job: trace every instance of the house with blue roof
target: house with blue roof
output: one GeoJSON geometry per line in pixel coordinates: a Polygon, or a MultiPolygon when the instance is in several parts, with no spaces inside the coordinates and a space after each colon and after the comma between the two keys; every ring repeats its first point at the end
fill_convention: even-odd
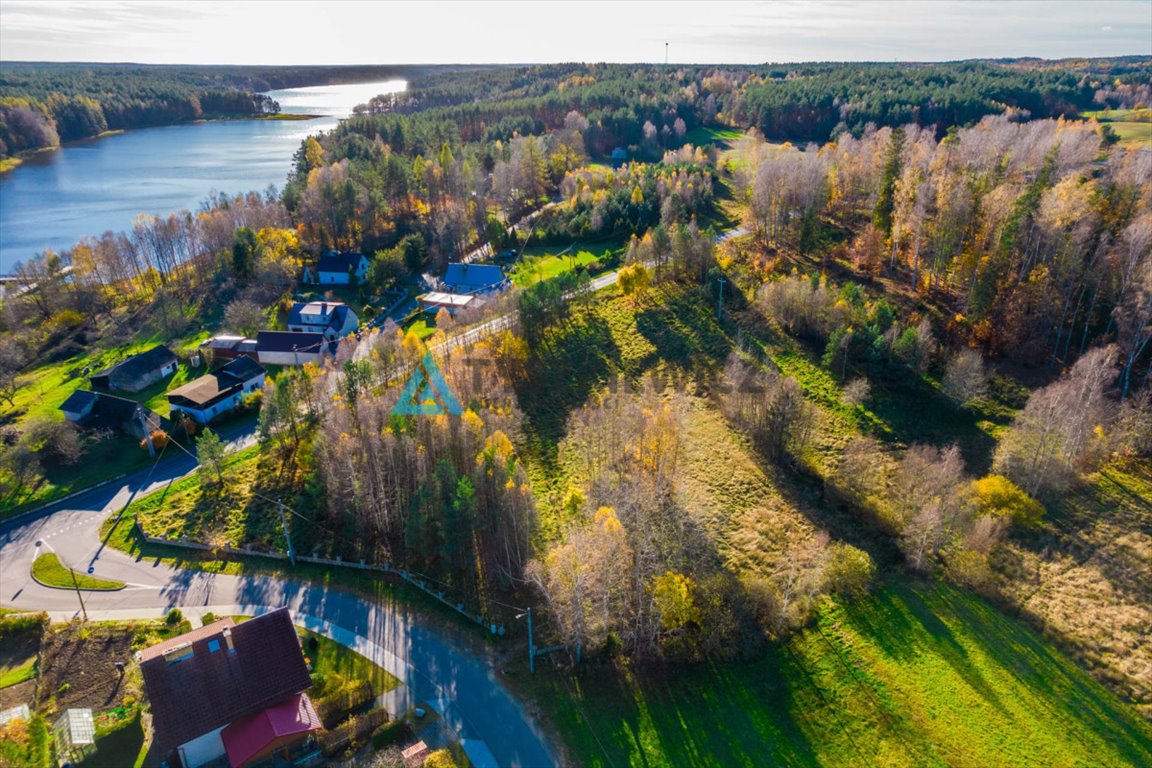
{"type": "Polygon", "coordinates": [[[490,293],[503,290],[509,286],[509,281],[501,268],[495,265],[477,264],[453,263],[448,266],[442,281],[445,292],[455,294],[478,295],[490,293]]]}
{"type": "Polygon", "coordinates": [[[364,281],[369,267],[369,260],[360,252],[342,252],[330,250],[320,256],[314,268],[310,267],[305,267],[302,279],[304,283],[327,285],[349,285],[354,278],[357,283],[364,281]]]}

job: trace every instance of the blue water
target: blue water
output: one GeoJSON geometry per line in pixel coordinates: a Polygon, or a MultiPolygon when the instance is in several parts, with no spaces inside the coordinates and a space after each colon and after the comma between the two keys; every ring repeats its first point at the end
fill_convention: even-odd
{"type": "Polygon", "coordinates": [[[182,209],[194,209],[213,191],[236,193],[282,186],[290,170],[292,157],[307,135],[331,128],[355,106],[376,95],[404,90],[403,80],[377,83],[314,87],[270,92],[285,113],[322,115],[316,119],[297,121],[218,121],[136,130],[113,136],[69,144],[56,151],[30,157],[19,167],[0,176],[0,274],[9,274],[16,263],[46,249],[65,250],[86,236],[128,229],[140,213],[163,215],[182,209]]]}

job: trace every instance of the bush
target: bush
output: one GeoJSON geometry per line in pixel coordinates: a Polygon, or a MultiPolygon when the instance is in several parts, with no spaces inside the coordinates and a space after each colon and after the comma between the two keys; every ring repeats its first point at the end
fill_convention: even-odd
{"type": "Polygon", "coordinates": [[[352,719],[344,725],[322,734],[319,739],[319,746],[325,755],[331,756],[356,747],[362,738],[387,721],[389,716],[387,711],[381,708],[377,708],[365,713],[361,716],[352,719]]]}
{"type": "Polygon", "coordinates": [[[450,752],[444,748],[431,753],[426,759],[424,763],[424,768],[457,768],[458,765],[450,752]]]}
{"type": "Polygon", "coordinates": [[[313,701],[318,716],[327,728],[331,728],[352,712],[369,703],[374,697],[371,684],[368,680],[354,681],[339,675],[326,675],[319,685],[320,695],[313,701]]]}
{"type": "Polygon", "coordinates": [[[177,608],[173,608],[166,614],[165,623],[170,626],[175,626],[181,623],[184,619],[182,612],[177,608]]]}
{"type": "MultiPolygon", "coordinates": [[[[169,436],[164,430],[156,429],[150,435],[152,445],[155,450],[162,450],[169,444],[169,436]]],[[[140,442],[141,449],[148,449],[148,439],[142,439],[140,442]]]]}
{"type": "Polygon", "coordinates": [[[1014,522],[1027,526],[1034,527],[1039,525],[1046,509],[1041,503],[1027,494],[1009,479],[1003,476],[992,474],[973,482],[973,488],[980,510],[983,514],[1011,518],[1014,522]]]}
{"type": "Polygon", "coordinates": [[[373,733],[371,739],[373,748],[377,750],[401,743],[412,735],[412,730],[409,724],[403,720],[393,720],[378,727],[373,733]]]}
{"type": "Polygon", "coordinates": [[[217,617],[211,612],[206,612],[202,617],[202,626],[206,626],[216,621],[217,617]]]}
{"type": "Polygon", "coordinates": [[[876,571],[875,565],[868,553],[845,543],[836,543],[831,546],[831,551],[826,573],[827,586],[830,591],[855,597],[860,596],[867,592],[876,571]]]}

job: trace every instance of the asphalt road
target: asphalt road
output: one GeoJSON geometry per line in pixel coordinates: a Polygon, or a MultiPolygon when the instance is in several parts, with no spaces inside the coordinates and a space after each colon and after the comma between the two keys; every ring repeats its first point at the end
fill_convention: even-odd
{"type": "MultiPolygon", "coordinates": [[[[152,560],[138,559],[102,546],[98,532],[103,521],[136,496],[156,491],[194,470],[194,460],[181,451],[159,462],[150,476],[147,470],[83,493],[24,518],[0,525],[0,605],[50,611],[56,619],[80,613],[76,592],[42,587],[31,578],[31,564],[40,551],[55,551],[64,563],[80,571],[92,566],[96,576],[123,581],[129,586],[117,592],[84,592],[84,603],[92,619],[162,615],[175,606],[193,612],[234,610],[238,606],[251,613],[286,605],[308,624],[318,622],[335,638],[357,637],[386,652],[394,663],[385,665],[405,681],[408,702],[428,702],[463,741],[484,743],[500,766],[552,766],[556,762],[544,737],[517,701],[505,690],[487,659],[453,643],[447,636],[422,625],[405,606],[368,601],[360,596],[308,583],[257,576],[225,576],[175,568],[152,560]]],[[[220,431],[238,448],[253,442],[253,424],[220,431]]]]}
{"type": "MultiPolygon", "coordinates": [[[[103,546],[98,533],[103,521],[136,498],[153,493],[196,470],[196,461],[184,452],[173,448],[154,466],[48,506],[28,515],[0,524],[0,605],[46,611],[62,619],[81,612],[75,591],[42,587],[31,578],[31,564],[40,551],[55,551],[64,563],[80,571],[92,567],[96,576],[123,581],[129,586],[117,592],[85,592],[84,603],[92,618],[125,618],[164,614],[175,606],[198,615],[209,610],[221,614],[239,609],[249,614],[287,605],[301,621],[349,644],[361,643],[406,682],[406,701],[429,702],[464,743],[482,742],[499,765],[535,768],[557,764],[545,739],[518,702],[505,690],[488,661],[420,623],[404,606],[372,602],[356,595],[309,583],[258,576],[234,576],[203,573],[136,558],[103,546]]],[[[499,316],[445,342],[446,349],[467,346],[512,324],[512,316],[499,316]]],[[[235,451],[255,442],[255,422],[223,428],[219,433],[235,451]]],[[[616,283],[617,271],[593,279],[592,291],[616,283]]],[[[743,233],[739,228],[717,237],[720,242],[743,233]]]]}

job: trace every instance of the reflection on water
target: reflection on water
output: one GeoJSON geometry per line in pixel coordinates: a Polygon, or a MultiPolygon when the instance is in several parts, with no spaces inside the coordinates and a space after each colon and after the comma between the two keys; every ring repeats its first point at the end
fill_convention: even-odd
{"type": "Polygon", "coordinates": [[[220,121],[143,129],[77,143],[27,159],[19,168],[0,176],[0,274],[9,273],[15,263],[48,248],[67,249],[84,236],[129,228],[138,213],[165,214],[185,208],[194,209],[212,191],[235,193],[283,185],[289,171],[293,155],[307,135],[334,127],[353,107],[378,94],[404,90],[403,80],[372,83],[313,87],[270,92],[285,113],[321,115],[315,119],[303,121],[220,121]]]}

